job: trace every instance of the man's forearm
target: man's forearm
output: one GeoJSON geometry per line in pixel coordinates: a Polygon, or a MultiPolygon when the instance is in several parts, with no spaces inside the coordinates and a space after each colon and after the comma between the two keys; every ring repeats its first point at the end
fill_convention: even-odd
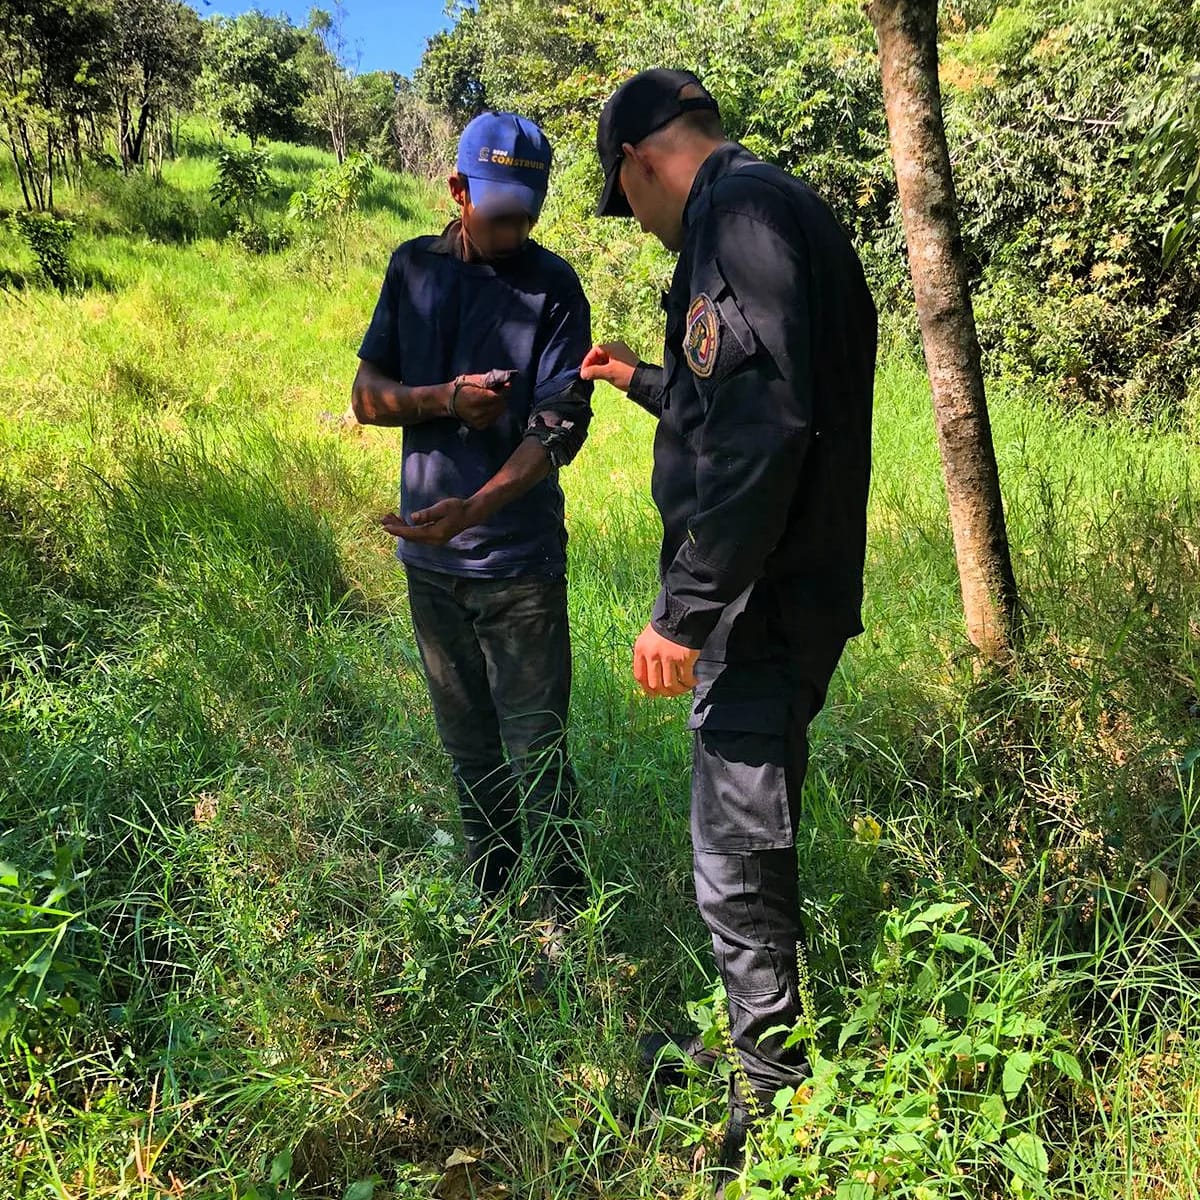
{"type": "Polygon", "coordinates": [[[551,464],[547,451],[536,437],[527,436],[495,475],[466,501],[470,526],[484,523],[497,511],[526,493],[550,474],[551,464]]]}
{"type": "Polygon", "coordinates": [[[424,386],[409,386],[389,378],[377,370],[360,371],[352,390],[352,407],[358,421],[363,424],[391,427],[409,426],[448,416],[453,384],[443,384],[424,386]]]}

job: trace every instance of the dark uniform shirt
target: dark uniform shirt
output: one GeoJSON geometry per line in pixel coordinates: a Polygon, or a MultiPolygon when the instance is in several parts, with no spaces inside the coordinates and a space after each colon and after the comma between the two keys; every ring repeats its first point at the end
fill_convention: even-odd
{"type": "MultiPolygon", "coordinates": [[[[391,378],[411,386],[442,384],[461,374],[483,373],[495,368],[516,370],[505,415],[483,431],[451,418],[436,419],[404,429],[400,512],[406,517],[447,497],[469,497],[497,473],[526,436],[536,436],[546,448],[555,469],[569,462],[583,443],[591,416],[591,384],[580,380],[579,367],[591,344],[590,309],[574,270],[561,258],[531,240],[513,257],[488,263],[463,260],[457,221],[440,236],[419,237],[403,244],[393,253],[372,320],[358,354],[391,378]]],[[[398,556],[409,566],[475,578],[501,578],[521,575],[562,576],[565,570],[564,501],[555,471],[481,524],[461,532],[442,547],[398,540],[398,556]]]]}
{"type": "Polygon", "coordinates": [[[728,142],[704,161],[684,211],[684,245],[667,294],[664,366],[639,365],[628,394],[660,419],[655,437],[653,495],[662,517],[661,588],[651,621],[658,633],[717,662],[798,656],[817,638],[842,639],[860,632],[877,320],[862,268],[849,239],[825,203],[802,182],[728,142]]]}

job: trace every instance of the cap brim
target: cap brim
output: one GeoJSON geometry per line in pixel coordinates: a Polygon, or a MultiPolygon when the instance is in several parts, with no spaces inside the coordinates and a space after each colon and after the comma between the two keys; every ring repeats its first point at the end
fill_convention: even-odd
{"type": "Polygon", "coordinates": [[[620,163],[619,158],[607,176],[602,194],[596,210],[597,217],[621,217],[632,218],[634,215],[626,197],[619,187],[620,163]]]}
{"type": "Polygon", "coordinates": [[[514,182],[500,182],[468,175],[470,198],[473,207],[484,217],[497,217],[517,215],[525,215],[535,220],[539,217],[545,198],[545,193],[526,185],[514,182]]]}

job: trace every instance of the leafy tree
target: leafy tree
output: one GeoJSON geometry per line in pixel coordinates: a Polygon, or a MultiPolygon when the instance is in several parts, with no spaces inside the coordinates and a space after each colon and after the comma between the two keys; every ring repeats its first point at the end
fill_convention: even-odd
{"type": "Polygon", "coordinates": [[[56,175],[64,173],[69,148],[79,160],[80,122],[102,106],[104,70],[111,43],[112,22],[109,12],[91,0],[0,0],[0,116],[26,207],[44,209],[53,208],[56,175]]]}
{"type": "Polygon", "coordinates": [[[269,156],[261,147],[244,150],[233,147],[223,147],[217,154],[217,177],[210,190],[213,200],[222,207],[230,209],[239,215],[251,212],[270,183],[269,156]]]}
{"type": "Polygon", "coordinates": [[[389,159],[392,151],[396,102],[399,89],[410,86],[403,76],[391,71],[377,71],[354,76],[352,82],[350,118],[348,124],[348,140],[351,147],[364,150],[378,160],[389,159]]]}
{"type": "Polygon", "coordinates": [[[113,7],[114,33],[110,74],[117,124],[117,138],[122,162],[126,168],[143,162],[148,134],[156,121],[164,119],[171,108],[181,108],[190,103],[192,90],[201,68],[202,25],[194,9],[179,0],[117,0],[113,7]]]}
{"type": "Polygon", "coordinates": [[[355,80],[347,68],[348,46],[344,31],[345,9],[340,0],[336,0],[332,12],[317,8],[311,9],[307,29],[310,36],[300,59],[307,87],[303,110],[310,124],[327,134],[332,151],[340,164],[346,158],[355,108],[355,80]]]}
{"type": "Polygon", "coordinates": [[[255,10],[234,18],[216,17],[206,23],[200,89],[214,115],[232,131],[246,134],[253,144],[263,137],[299,141],[303,128],[299,110],[304,99],[306,86],[300,58],[307,36],[282,17],[272,17],[255,10]]]}
{"type": "Polygon", "coordinates": [[[287,213],[289,220],[308,227],[310,246],[316,248],[320,240],[326,239],[331,242],[341,265],[345,265],[347,240],[351,224],[362,198],[374,175],[374,163],[368,155],[355,151],[341,163],[317,172],[308,190],[295,192],[290,199],[287,213]]]}
{"type": "Polygon", "coordinates": [[[482,39],[482,21],[474,9],[466,8],[459,10],[455,26],[449,31],[439,32],[429,40],[413,82],[421,98],[446,112],[457,125],[462,126],[491,104],[483,78],[485,67],[482,39]]]}

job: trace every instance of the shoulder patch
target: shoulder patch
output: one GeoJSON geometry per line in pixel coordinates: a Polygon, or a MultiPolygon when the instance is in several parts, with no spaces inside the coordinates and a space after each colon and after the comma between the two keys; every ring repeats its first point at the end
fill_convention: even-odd
{"type": "Polygon", "coordinates": [[[709,378],[715,369],[720,343],[721,330],[717,306],[707,293],[701,293],[694,298],[688,310],[683,341],[684,355],[693,373],[700,378],[709,378]]]}

